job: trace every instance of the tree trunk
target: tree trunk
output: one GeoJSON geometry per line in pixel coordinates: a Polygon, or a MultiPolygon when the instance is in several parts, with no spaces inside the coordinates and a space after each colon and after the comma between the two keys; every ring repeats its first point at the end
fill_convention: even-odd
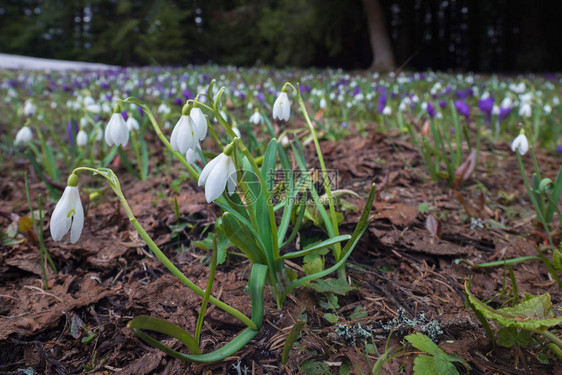
{"type": "Polygon", "coordinates": [[[395,64],[392,50],[388,33],[386,28],[383,11],[379,0],[363,0],[364,8],[366,13],[369,30],[370,39],[373,56],[373,60],[371,66],[371,70],[394,70],[395,64]]]}

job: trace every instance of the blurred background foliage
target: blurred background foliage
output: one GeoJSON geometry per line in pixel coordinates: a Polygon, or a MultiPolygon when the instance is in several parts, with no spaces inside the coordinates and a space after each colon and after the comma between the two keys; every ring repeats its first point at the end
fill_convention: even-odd
{"type": "Polygon", "coordinates": [[[397,67],[416,69],[453,69],[461,71],[521,71],[560,70],[562,63],[558,19],[562,13],[562,1],[528,0],[224,0],[161,0],[151,1],[119,0],[80,0],[76,1],[54,0],[0,0],[0,52],[61,59],[100,62],[119,65],[178,65],[212,63],[248,66],[252,65],[338,67],[349,69],[364,69],[374,65],[369,23],[374,20],[366,12],[366,3],[377,3],[382,14],[386,37],[389,41],[397,67]]]}

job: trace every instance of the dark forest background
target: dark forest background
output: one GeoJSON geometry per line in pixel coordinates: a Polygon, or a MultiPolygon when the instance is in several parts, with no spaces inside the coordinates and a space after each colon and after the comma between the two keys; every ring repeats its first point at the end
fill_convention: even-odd
{"type": "Polygon", "coordinates": [[[562,51],[561,33],[562,1],[500,0],[277,0],[158,0],[154,1],[116,0],[48,1],[30,0],[18,1],[0,0],[0,52],[61,59],[99,62],[120,65],[178,65],[212,63],[246,66],[260,65],[310,67],[339,67],[347,69],[394,68],[497,72],[532,71],[553,71],[562,68],[562,51]],[[374,57],[390,53],[390,59],[379,65],[374,57]]]}

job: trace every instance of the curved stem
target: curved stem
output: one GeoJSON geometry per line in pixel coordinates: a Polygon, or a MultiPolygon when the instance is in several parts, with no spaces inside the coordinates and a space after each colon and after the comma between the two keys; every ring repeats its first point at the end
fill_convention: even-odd
{"type": "MultiPolygon", "coordinates": [[[[107,179],[112,189],[119,199],[131,223],[140,235],[150,249],[164,266],[185,285],[195,293],[201,297],[205,297],[205,292],[184,275],[165,255],[154,242],[144,229],[138,222],[121,191],[119,182],[116,178],[114,179],[103,171],[87,167],[79,167],[72,172],[76,174],[81,171],[91,171],[107,179]]],[[[237,318],[253,330],[257,329],[256,325],[253,321],[238,310],[219,300],[214,297],[210,296],[208,300],[219,308],[237,318]]]]}
{"type": "Polygon", "coordinates": [[[215,275],[217,264],[217,252],[216,236],[213,236],[213,242],[212,257],[208,279],[208,280],[199,315],[197,320],[195,334],[194,338],[199,347],[200,340],[201,330],[207,307],[209,299],[211,295],[212,288],[214,283],[215,275]]]}
{"type": "MultiPolygon", "coordinates": [[[[297,99],[306,122],[312,135],[324,179],[324,188],[329,201],[330,214],[335,237],[339,235],[339,231],[332,193],[330,187],[322,152],[319,143],[317,135],[313,125],[308,115],[301,93],[299,84],[297,84],[297,99]]],[[[339,243],[334,245],[334,252],[336,263],[341,258],[341,246],[339,243]]]]}

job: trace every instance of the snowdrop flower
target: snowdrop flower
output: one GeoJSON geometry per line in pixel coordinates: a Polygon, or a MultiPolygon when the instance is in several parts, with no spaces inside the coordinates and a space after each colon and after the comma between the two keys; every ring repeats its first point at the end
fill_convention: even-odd
{"type": "Polygon", "coordinates": [[[238,138],[241,138],[241,134],[239,129],[237,127],[233,126],[232,129],[235,134],[238,138]]]}
{"type": "Polygon", "coordinates": [[[80,130],[76,136],[76,142],[77,146],[82,147],[86,145],[88,140],[88,138],[87,134],[84,130],[80,130]]]}
{"type": "Polygon", "coordinates": [[[189,115],[193,121],[196,128],[198,140],[203,140],[207,133],[208,127],[207,120],[201,109],[197,107],[193,107],[191,110],[189,115]]]}
{"type": "Polygon", "coordinates": [[[321,98],[319,105],[320,108],[322,109],[326,108],[327,103],[325,98],[321,98]]]}
{"type": "MultiPolygon", "coordinates": [[[[207,164],[202,171],[198,182],[198,186],[205,185],[205,196],[208,203],[212,202],[221,196],[226,187],[230,196],[233,194],[236,186],[237,176],[235,166],[232,158],[224,153],[221,153],[207,164]]],[[[228,146],[225,150],[227,153],[228,146]]]]}
{"type": "Polygon", "coordinates": [[[140,127],[139,123],[138,122],[134,117],[130,116],[127,118],[126,125],[129,130],[130,131],[134,130],[138,130],[140,127]]]}
{"type": "Polygon", "coordinates": [[[496,116],[500,114],[500,109],[497,105],[493,105],[492,110],[492,115],[496,115],[496,116]]]}
{"type": "Polygon", "coordinates": [[[200,150],[201,149],[200,144],[197,144],[196,149],[191,148],[187,150],[185,157],[186,157],[186,161],[190,164],[192,164],[196,161],[201,161],[201,158],[198,150],[200,150]]]}
{"type": "Polygon", "coordinates": [[[527,102],[526,102],[522,104],[519,111],[519,115],[523,117],[527,117],[527,118],[531,117],[531,105],[527,102]]]}
{"type": "Polygon", "coordinates": [[[517,136],[512,143],[511,148],[513,152],[514,152],[518,151],[520,155],[524,155],[529,149],[529,145],[528,140],[524,133],[523,132],[517,136]]]}
{"type": "Polygon", "coordinates": [[[199,132],[191,116],[182,115],[176,124],[172,132],[170,142],[173,150],[185,154],[188,149],[195,149],[198,144],[199,136],[199,132]]]}
{"type": "Polygon", "coordinates": [[[513,102],[513,101],[510,96],[506,97],[502,100],[500,107],[505,108],[512,108],[513,102]]]}
{"type": "Polygon", "coordinates": [[[273,108],[273,119],[277,119],[281,120],[288,121],[290,114],[290,102],[288,96],[286,92],[282,91],[277,98],[274,103],[273,108]]]}
{"type": "Polygon", "coordinates": [[[559,98],[555,96],[555,97],[552,98],[552,103],[553,105],[558,106],[560,103],[559,98]]]}
{"type": "Polygon", "coordinates": [[[387,115],[388,116],[392,114],[392,110],[391,107],[387,106],[385,106],[382,112],[384,116],[385,115],[387,115]]]}
{"type": "Polygon", "coordinates": [[[550,105],[546,104],[547,105],[544,105],[543,109],[545,113],[546,114],[550,114],[552,111],[552,109],[550,105]]]}
{"type": "Polygon", "coordinates": [[[54,241],[60,241],[70,229],[70,239],[71,243],[76,243],[80,237],[83,228],[84,220],[84,214],[77,185],[78,183],[78,177],[73,173],[68,180],[68,185],[65,189],[61,198],[55,208],[51,217],[50,226],[51,237],[52,237],[54,241]]]}
{"type": "Polygon", "coordinates": [[[249,121],[249,122],[256,125],[260,124],[261,120],[261,116],[258,110],[257,110],[250,116],[249,121]]]}
{"type": "Polygon", "coordinates": [[[126,146],[128,142],[129,138],[129,130],[123,117],[121,113],[117,112],[118,113],[113,113],[106,127],[105,132],[105,141],[108,146],[119,145],[126,146]]]}
{"type": "Polygon", "coordinates": [[[165,103],[161,103],[159,107],[158,108],[157,112],[160,113],[165,114],[169,114],[171,110],[170,109],[165,103]]]}
{"type": "Polygon", "coordinates": [[[98,128],[96,134],[96,141],[101,141],[103,138],[103,130],[100,128],[98,128]]]}
{"type": "Polygon", "coordinates": [[[15,144],[28,142],[32,140],[33,136],[31,129],[27,126],[24,126],[17,132],[15,140],[15,144]]]}
{"type": "Polygon", "coordinates": [[[36,108],[31,101],[27,100],[26,99],[23,110],[24,115],[29,117],[34,115],[36,112],[36,108]]]}

